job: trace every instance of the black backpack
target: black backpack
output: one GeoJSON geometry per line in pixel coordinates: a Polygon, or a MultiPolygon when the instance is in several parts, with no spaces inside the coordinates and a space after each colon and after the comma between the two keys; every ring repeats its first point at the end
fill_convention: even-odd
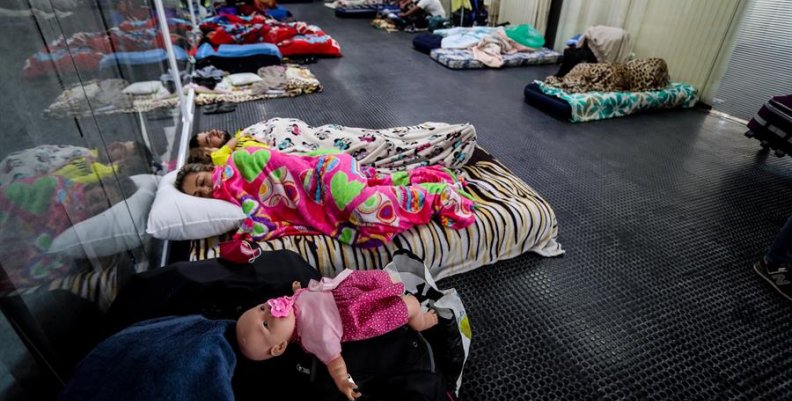
{"type": "Polygon", "coordinates": [[[599,61],[585,42],[581,47],[570,46],[565,49],[563,54],[562,61],[559,71],[554,75],[557,77],[562,78],[578,64],[583,63],[596,63],[599,61]]]}
{"type": "MultiPolygon", "coordinates": [[[[171,315],[200,314],[211,319],[236,319],[246,310],[270,298],[290,294],[292,282],[296,280],[306,287],[310,279],[319,279],[320,275],[297,254],[290,251],[264,252],[252,265],[238,265],[217,259],[195,262],[182,262],[133,276],[108,311],[107,336],[131,324],[144,320],[171,315]]],[[[348,369],[364,396],[358,400],[407,400],[446,401],[454,398],[437,367],[448,364],[436,359],[432,347],[421,334],[404,327],[386,335],[363,341],[343,343],[342,350],[348,369]]],[[[338,391],[323,364],[296,345],[291,345],[281,357],[262,362],[249,361],[237,352],[237,363],[232,382],[235,398],[240,401],[282,398],[271,396],[278,394],[295,400],[345,400],[344,396],[338,391]]],[[[228,339],[236,349],[232,334],[228,339]]]]}

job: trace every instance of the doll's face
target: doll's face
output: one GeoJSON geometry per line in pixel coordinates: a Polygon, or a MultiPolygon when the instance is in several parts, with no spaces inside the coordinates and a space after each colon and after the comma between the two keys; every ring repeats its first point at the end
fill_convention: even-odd
{"type": "Polygon", "coordinates": [[[258,361],[267,359],[282,354],[291,338],[295,327],[295,316],[292,308],[287,317],[276,317],[272,316],[269,305],[265,303],[248,310],[237,321],[236,331],[238,344],[243,355],[252,360],[258,361]]]}

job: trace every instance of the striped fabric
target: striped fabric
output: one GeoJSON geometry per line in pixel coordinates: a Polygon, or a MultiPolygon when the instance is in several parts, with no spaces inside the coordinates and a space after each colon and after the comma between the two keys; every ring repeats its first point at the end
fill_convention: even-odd
{"type": "Polygon", "coordinates": [[[7,293],[1,295],[4,296],[14,296],[28,294],[41,291],[49,291],[62,290],[70,292],[87,300],[93,302],[103,311],[107,310],[117,294],[118,265],[113,262],[113,265],[104,269],[91,270],[66,276],[55,280],[46,285],[35,286],[17,290],[7,293]]]}
{"type": "MultiPolygon", "coordinates": [[[[423,259],[433,276],[437,279],[468,271],[531,251],[544,256],[555,256],[565,253],[556,241],[557,233],[556,217],[551,207],[531,188],[481,148],[477,148],[469,164],[463,167],[463,176],[470,182],[469,191],[477,198],[476,223],[463,230],[448,229],[435,222],[413,228],[395,237],[393,242],[375,249],[362,249],[343,244],[327,236],[292,236],[259,243],[263,250],[291,249],[299,253],[324,276],[334,276],[345,268],[358,269],[381,269],[391,261],[393,253],[400,249],[406,249],[423,259]]],[[[225,237],[213,237],[190,242],[190,260],[200,260],[217,257],[217,245],[225,237]]]]}

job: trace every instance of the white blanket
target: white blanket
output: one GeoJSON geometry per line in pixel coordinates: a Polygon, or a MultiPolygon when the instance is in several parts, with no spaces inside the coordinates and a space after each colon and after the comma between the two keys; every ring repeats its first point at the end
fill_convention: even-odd
{"type": "Polygon", "coordinates": [[[243,130],[261,142],[288,153],[307,153],[320,149],[336,149],[350,154],[363,165],[374,167],[382,172],[401,171],[428,165],[441,165],[455,170],[468,162],[476,146],[476,130],[471,124],[451,124],[427,122],[416,126],[400,127],[384,129],[368,129],[348,127],[332,124],[316,127],[312,127],[303,121],[296,119],[274,118],[253,125],[243,130]]]}

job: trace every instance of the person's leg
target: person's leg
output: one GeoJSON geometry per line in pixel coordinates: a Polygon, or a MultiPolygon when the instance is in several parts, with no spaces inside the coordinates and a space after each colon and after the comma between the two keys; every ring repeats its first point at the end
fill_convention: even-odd
{"type": "Polygon", "coordinates": [[[761,276],[783,296],[788,299],[792,300],[792,217],[791,215],[761,260],[754,265],[754,269],[761,276]]]}
{"type": "Polygon", "coordinates": [[[792,214],[776,237],[773,243],[764,256],[764,260],[768,265],[773,266],[792,263],[792,214]]]}
{"type": "Polygon", "coordinates": [[[417,331],[423,331],[435,326],[438,322],[438,318],[436,313],[433,309],[426,312],[422,312],[419,301],[412,295],[408,294],[401,296],[407,307],[408,313],[408,326],[417,331]]]}

